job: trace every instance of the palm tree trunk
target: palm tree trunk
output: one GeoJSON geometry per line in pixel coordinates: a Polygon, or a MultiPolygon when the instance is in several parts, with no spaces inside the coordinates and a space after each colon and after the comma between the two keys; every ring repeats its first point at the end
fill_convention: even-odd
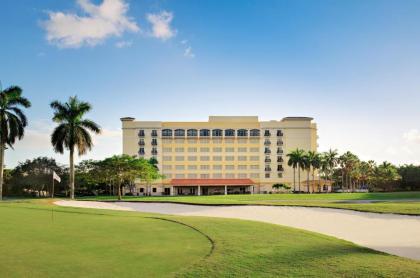
{"type": "Polygon", "coordinates": [[[314,178],[315,174],[315,169],[313,169],[312,172],[312,194],[314,192],[315,180],[314,178]]]}
{"type": "Polygon", "coordinates": [[[301,190],[300,187],[300,166],[298,166],[298,188],[299,194],[301,190]]]}
{"type": "Polygon", "coordinates": [[[0,144],[0,202],[3,198],[3,187],[4,169],[4,156],[5,146],[2,144],[0,144]]]}
{"type": "Polygon", "coordinates": [[[310,173],[310,169],[308,170],[307,171],[307,193],[310,193],[309,184],[310,183],[309,180],[310,173]]]}
{"type": "Polygon", "coordinates": [[[117,187],[118,191],[118,200],[122,200],[122,198],[121,194],[122,196],[121,191],[121,183],[123,183],[119,181],[118,184],[118,189],[117,187]]]}
{"type": "Polygon", "coordinates": [[[294,166],[293,169],[293,179],[294,177],[293,184],[293,190],[295,193],[296,189],[296,172],[295,174],[296,170],[294,166]]]}
{"type": "Polygon", "coordinates": [[[75,190],[74,181],[75,174],[74,176],[74,147],[71,147],[70,150],[70,170],[69,168],[70,174],[69,180],[70,194],[70,198],[73,199],[74,199],[75,195],[74,197],[75,190]]]}

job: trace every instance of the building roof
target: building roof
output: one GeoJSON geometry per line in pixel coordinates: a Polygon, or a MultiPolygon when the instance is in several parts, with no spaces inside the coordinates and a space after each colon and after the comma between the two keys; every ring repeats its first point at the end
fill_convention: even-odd
{"type": "Polygon", "coordinates": [[[229,185],[247,185],[256,184],[250,179],[172,179],[170,183],[172,185],[185,186],[189,185],[194,186],[208,186],[229,185]]]}

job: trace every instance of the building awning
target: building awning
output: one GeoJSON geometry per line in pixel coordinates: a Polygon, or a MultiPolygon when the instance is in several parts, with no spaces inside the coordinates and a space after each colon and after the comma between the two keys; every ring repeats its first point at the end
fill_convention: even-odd
{"type": "Polygon", "coordinates": [[[236,185],[252,185],[256,183],[251,180],[252,179],[172,179],[170,183],[171,185],[178,186],[199,186],[197,185],[204,186],[220,186],[229,185],[227,186],[236,185]]]}

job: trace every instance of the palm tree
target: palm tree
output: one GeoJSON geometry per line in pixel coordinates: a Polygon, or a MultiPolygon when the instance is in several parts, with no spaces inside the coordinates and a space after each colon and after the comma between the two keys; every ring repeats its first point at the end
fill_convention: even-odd
{"type": "Polygon", "coordinates": [[[12,86],[4,90],[0,89],[0,200],[2,200],[3,190],[4,155],[6,145],[12,148],[15,141],[23,138],[24,134],[24,129],[27,125],[27,120],[25,115],[22,111],[20,107],[29,108],[31,105],[30,101],[22,96],[22,89],[17,86],[12,86]]]}
{"type": "Polygon", "coordinates": [[[315,178],[315,171],[321,167],[321,158],[320,154],[315,151],[309,151],[307,154],[307,155],[309,159],[310,165],[312,168],[312,193],[314,192],[315,178]]]}
{"type": "Polygon", "coordinates": [[[306,183],[307,187],[307,193],[310,193],[309,184],[309,177],[311,169],[311,158],[308,153],[304,153],[302,157],[302,169],[307,171],[307,179],[306,183]]]}
{"type": "Polygon", "coordinates": [[[89,131],[99,134],[101,131],[100,127],[94,122],[88,119],[83,119],[84,115],[91,110],[91,106],[89,103],[81,101],[75,95],[74,97],[70,97],[66,103],[62,103],[58,101],[53,101],[50,105],[54,112],[53,121],[59,124],[54,130],[51,136],[51,142],[55,151],[62,154],[65,148],[69,150],[70,154],[70,175],[69,180],[70,194],[70,198],[74,200],[74,152],[76,147],[79,155],[82,155],[92,148],[93,145],[91,136],[89,131]]]}
{"type": "Polygon", "coordinates": [[[325,161],[326,171],[325,170],[326,178],[327,180],[331,180],[329,179],[333,177],[331,177],[334,169],[336,167],[338,160],[338,154],[337,150],[334,150],[330,149],[329,151],[324,153],[323,156],[323,157],[325,161]]]}
{"type": "Polygon", "coordinates": [[[298,190],[300,193],[300,169],[303,168],[303,160],[304,150],[300,149],[297,149],[286,155],[289,157],[288,164],[288,165],[293,167],[294,171],[294,191],[296,191],[295,183],[295,170],[297,167],[298,171],[298,190]]]}

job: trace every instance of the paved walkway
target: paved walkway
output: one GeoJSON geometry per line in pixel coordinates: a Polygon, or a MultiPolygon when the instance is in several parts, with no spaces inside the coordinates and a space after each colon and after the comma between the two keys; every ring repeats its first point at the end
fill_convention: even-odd
{"type": "Polygon", "coordinates": [[[404,257],[420,260],[420,216],[410,216],[370,213],[324,208],[317,208],[274,206],[218,206],[188,205],[165,203],[156,203],[124,202],[110,203],[75,201],[57,201],[57,205],[128,210],[132,210],[144,212],[191,216],[201,216],[231,218],[259,221],[299,228],[324,234],[347,240],[366,247],[404,257]]]}

